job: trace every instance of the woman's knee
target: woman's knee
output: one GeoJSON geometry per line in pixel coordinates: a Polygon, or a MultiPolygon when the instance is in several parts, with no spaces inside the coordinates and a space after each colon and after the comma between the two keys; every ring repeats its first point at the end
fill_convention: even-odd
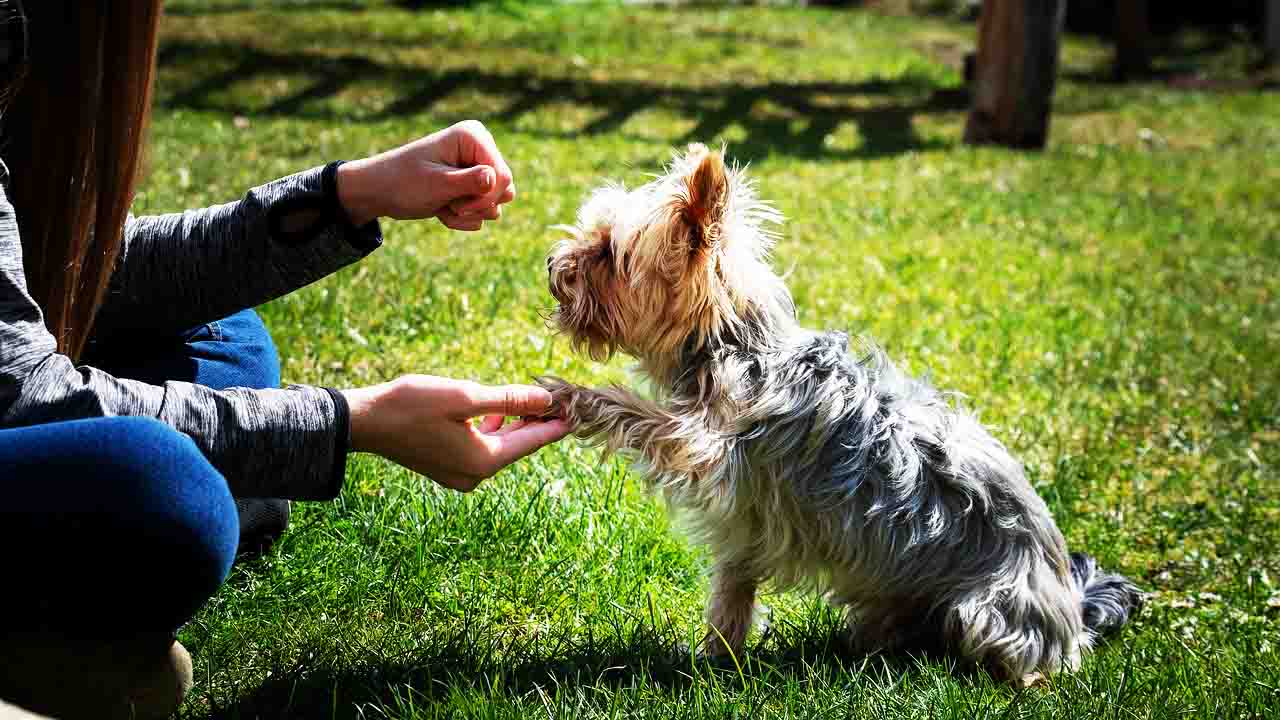
{"type": "Polygon", "coordinates": [[[245,310],[213,323],[217,328],[218,354],[224,361],[219,373],[218,384],[224,387],[275,388],[280,386],[281,374],[278,351],[268,330],[256,312],[252,310],[245,310]]]}
{"type": "Polygon", "coordinates": [[[224,478],[208,461],[190,438],[159,421],[147,418],[116,418],[113,427],[105,433],[110,445],[100,460],[119,479],[120,503],[129,503],[141,513],[147,538],[173,545],[172,555],[182,555],[183,564],[203,575],[216,587],[224,580],[233,562],[238,540],[238,516],[232,496],[224,478]]]}
{"type": "Polygon", "coordinates": [[[225,580],[234,559],[239,535],[238,516],[226,482],[188,437],[153,419],[122,417],[71,422],[32,428],[29,434],[34,464],[29,469],[53,480],[20,493],[8,526],[0,534],[9,543],[25,538],[39,549],[19,560],[17,575],[50,591],[28,612],[44,625],[93,625],[104,614],[121,629],[173,629],[190,619],[225,580]],[[78,592],[58,592],[72,568],[77,588],[100,586],[113,588],[91,612],[77,605],[78,592]]]}

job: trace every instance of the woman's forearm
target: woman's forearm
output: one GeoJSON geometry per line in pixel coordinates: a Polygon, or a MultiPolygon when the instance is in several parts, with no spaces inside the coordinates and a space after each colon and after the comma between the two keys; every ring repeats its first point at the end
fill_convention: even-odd
{"type": "Polygon", "coordinates": [[[322,278],[370,253],[382,243],[378,224],[353,225],[336,196],[336,164],[299,173],[252,189],[238,202],[174,214],[132,218],[126,229],[126,243],[95,325],[95,337],[134,332],[176,332],[264,303],[322,278]]]}

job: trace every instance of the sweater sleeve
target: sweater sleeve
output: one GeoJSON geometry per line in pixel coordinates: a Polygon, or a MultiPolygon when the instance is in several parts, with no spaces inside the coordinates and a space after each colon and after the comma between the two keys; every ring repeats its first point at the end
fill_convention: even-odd
{"type": "MultiPolygon", "coordinates": [[[[156,386],[112,376],[92,367],[75,365],[68,357],[57,352],[55,338],[46,330],[40,309],[28,292],[23,269],[21,244],[13,208],[0,186],[0,429],[66,420],[120,415],[153,417],[190,436],[215,467],[224,474],[233,493],[239,496],[326,499],[335,497],[341,488],[347,445],[347,409],[341,395],[324,389],[304,386],[264,390],[233,389],[218,391],[180,381],[156,386]]],[[[193,227],[229,226],[235,222],[205,223],[193,216],[193,227]]],[[[170,315],[168,322],[188,323],[191,316],[170,315]]],[[[211,303],[204,311],[219,312],[211,303]]],[[[160,312],[153,305],[146,312],[160,312]]]]}
{"type": "Polygon", "coordinates": [[[108,292],[95,320],[94,337],[107,338],[118,332],[176,332],[257,306],[316,281],[372,252],[383,243],[378,221],[359,227],[352,225],[336,196],[336,172],[341,163],[331,163],[251,189],[241,200],[205,209],[165,215],[130,218],[126,226],[124,244],[108,292]]]}

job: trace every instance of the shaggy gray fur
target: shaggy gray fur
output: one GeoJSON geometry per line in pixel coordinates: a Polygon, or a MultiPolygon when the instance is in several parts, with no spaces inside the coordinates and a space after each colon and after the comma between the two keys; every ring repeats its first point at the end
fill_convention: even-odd
{"type": "MultiPolygon", "coordinates": [[[[877,349],[859,361],[848,351],[846,335],[800,332],[756,348],[729,342],[693,355],[662,403],[667,418],[645,433],[646,419],[609,408],[609,395],[565,394],[563,385],[548,381],[584,435],[633,456],[675,507],[685,510],[695,534],[716,549],[720,569],[753,583],[770,579],[776,588],[804,587],[829,594],[832,602],[849,608],[849,624],[858,646],[869,651],[941,639],[955,651],[1017,681],[1036,672],[1073,668],[1098,635],[1118,629],[1140,605],[1141,594],[1126,578],[1100,573],[1091,557],[1071,556],[1045,505],[1026,480],[1021,465],[969,414],[951,407],[935,389],[898,371],[877,349]],[[645,449],[691,435],[721,464],[719,478],[667,471],[645,449]],[[699,421],[691,425],[670,420],[701,415],[726,418],[713,429],[699,421]],[[733,411],[716,412],[714,402],[733,397],[733,411]]],[[[716,647],[724,628],[707,640],[716,647]]],[[[742,638],[724,638],[732,646],[742,638]]]]}

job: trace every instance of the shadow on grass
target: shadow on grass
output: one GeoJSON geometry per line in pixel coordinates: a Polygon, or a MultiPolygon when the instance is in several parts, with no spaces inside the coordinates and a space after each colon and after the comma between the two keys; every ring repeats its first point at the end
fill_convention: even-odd
{"type": "Polygon", "coordinates": [[[619,132],[631,117],[648,110],[661,110],[694,122],[693,129],[667,139],[673,144],[709,140],[734,127],[742,129],[746,139],[733,142],[738,155],[747,160],[777,154],[808,158],[871,158],[945,146],[944,142],[919,137],[912,122],[919,116],[965,110],[968,96],[963,88],[939,87],[929,79],[913,76],[848,83],[839,82],[664,84],[630,80],[605,81],[545,75],[524,71],[505,73],[472,68],[435,72],[416,66],[379,62],[360,55],[329,57],[297,52],[285,53],[218,43],[172,42],[163,46],[160,61],[185,77],[198,76],[188,86],[161,99],[166,106],[257,116],[284,116],[346,122],[371,122],[426,113],[456,92],[476,92],[507,97],[506,106],[491,117],[511,123],[552,104],[568,102],[593,111],[596,116],[575,131],[533,130],[548,137],[571,137],[619,132]],[[224,92],[232,86],[280,76],[303,79],[301,91],[257,103],[240,93],[224,92]],[[335,108],[330,101],[340,94],[363,86],[394,89],[397,97],[377,110],[335,108]],[[854,148],[836,148],[829,145],[829,137],[845,123],[853,124],[863,141],[854,148]],[[208,67],[225,68],[210,73],[208,67]]]}
{"type": "MultiPolygon", "coordinates": [[[[734,662],[695,659],[670,637],[662,637],[647,628],[624,640],[541,641],[538,651],[522,658],[520,649],[508,649],[498,661],[495,648],[471,636],[449,639],[430,649],[413,651],[399,658],[365,650],[365,662],[347,660],[346,667],[322,657],[313,657],[304,664],[274,668],[266,682],[225,705],[210,703],[208,719],[313,717],[364,718],[368,705],[393,707],[410,701],[417,706],[447,699],[461,689],[517,700],[539,689],[584,687],[618,689],[652,686],[675,692],[712,681],[734,692],[746,690],[746,701],[761,694],[749,692],[762,677],[771,682],[790,677],[807,681],[819,673],[871,675],[896,681],[919,672],[923,661],[948,662],[934,650],[919,650],[911,654],[866,656],[854,653],[835,628],[812,628],[784,640],[766,639],[741,657],[741,669],[734,662]]],[[[982,674],[974,669],[952,668],[960,676],[982,683],[982,674]]]]}
{"type": "Polygon", "coordinates": [[[1214,63],[1225,54],[1241,46],[1241,39],[1228,29],[1217,31],[1203,31],[1193,34],[1176,34],[1154,38],[1150,47],[1149,66],[1145,72],[1128,75],[1119,75],[1112,59],[1091,69],[1064,70],[1061,74],[1062,79],[1083,84],[1103,86],[1123,86],[1136,83],[1160,83],[1170,88],[1180,90],[1233,92],[1252,90],[1280,90],[1280,79],[1265,66],[1256,64],[1226,73],[1214,63]]]}

